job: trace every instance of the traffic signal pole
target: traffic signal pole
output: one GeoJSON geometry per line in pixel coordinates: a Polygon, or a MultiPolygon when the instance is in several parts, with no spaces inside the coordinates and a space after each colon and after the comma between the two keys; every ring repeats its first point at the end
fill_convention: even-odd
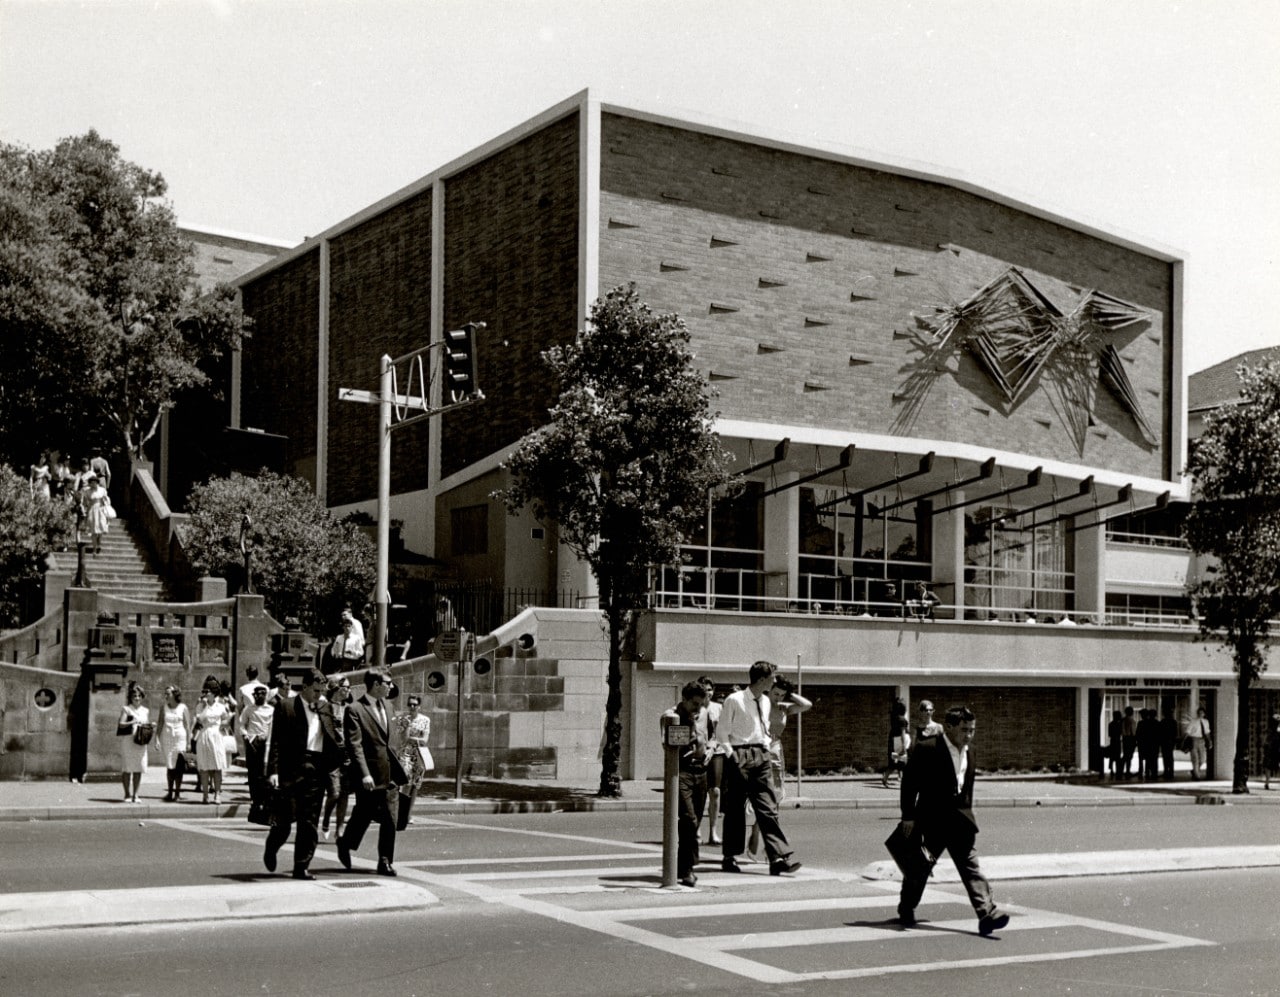
{"type": "Polygon", "coordinates": [[[380,359],[379,391],[375,393],[361,389],[339,388],[339,400],[377,404],[379,408],[378,431],[377,552],[373,665],[378,668],[385,668],[390,595],[389,590],[389,554],[391,459],[391,435],[393,430],[450,410],[484,400],[476,375],[476,335],[486,323],[468,323],[460,329],[447,331],[443,340],[394,359],[384,353],[380,359]],[[409,375],[405,393],[398,393],[396,385],[396,365],[409,361],[409,375]],[[427,393],[438,376],[443,381],[442,404],[433,408],[427,393]],[[437,364],[431,365],[432,352],[438,353],[437,364]],[[422,394],[413,394],[415,385],[422,394]]]}

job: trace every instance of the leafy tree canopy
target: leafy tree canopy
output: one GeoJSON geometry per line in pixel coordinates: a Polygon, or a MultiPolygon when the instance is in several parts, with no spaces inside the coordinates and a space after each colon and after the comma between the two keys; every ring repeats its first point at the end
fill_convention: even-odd
{"type": "Polygon", "coordinates": [[[560,539],[590,566],[597,580],[609,627],[610,651],[601,796],[616,796],[620,790],[621,716],[621,648],[634,611],[645,604],[649,567],[678,562],[681,544],[705,515],[710,492],[725,483],[731,458],[712,429],[708,388],[693,366],[687,329],[675,314],[655,315],[630,286],[615,288],[593,305],[588,326],[572,343],[542,353],[561,390],[549,424],[525,439],[505,463],[512,482],[501,495],[511,514],[529,505],[539,519],[557,526],[560,539]]]}
{"type": "Polygon", "coordinates": [[[242,525],[245,514],[250,518],[244,537],[250,554],[253,590],[263,595],[268,610],[278,619],[293,616],[311,633],[321,635],[332,629],[344,604],[362,605],[373,588],[376,574],[376,551],[371,539],[355,526],[332,516],[304,480],[264,471],[253,477],[236,473],[226,478],[215,478],[194,488],[188,501],[190,516],[180,529],[183,544],[198,571],[243,580],[242,525]]]}
{"type": "Polygon", "coordinates": [[[1248,769],[1248,696],[1250,684],[1266,669],[1265,652],[1271,622],[1280,612],[1280,362],[1273,361],[1257,366],[1242,365],[1238,372],[1241,384],[1240,403],[1221,406],[1207,417],[1204,432],[1190,449],[1187,472],[1193,479],[1193,502],[1183,530],[1192,551],[1208,558],[1200,579],[1189,586],[1203,638],[1224,642],[1231,650],[1238,677],[1239,724],[1234,778],[1236,791],[1245,792],[1248,769]]]}
{"type": "Polygon", "coordinates": [[[179,231],[162,176],[123,159],[117,146],[92,131],[38,152],[0,142],[0,329],[9,359],[0,371],[0,453],[21,465],[35,447],[57,448],[67,440],[79,446],[103,443],[108,450],[137,458],[180,392],[209,383],[203,365],[236,345],[244,323],[234,289],[224,285],[205,295],[197,294],[191,242],[179,231]]]}
{"type": "Polygon", "coordinates": [[[69,506],[62,502],[33,497],[29,480],[0,464],[0,627],[13,627],[21,624],[19,616],[22,587],[38,580],[46,568],[48,551],[74,545],[74,520],[69,506]]]}

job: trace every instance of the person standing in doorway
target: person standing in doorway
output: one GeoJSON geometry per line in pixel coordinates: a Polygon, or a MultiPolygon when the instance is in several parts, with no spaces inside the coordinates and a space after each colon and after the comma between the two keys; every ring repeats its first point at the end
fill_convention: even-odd
{"type": "Polygon", "coordinates": [[[741,872],[735,856],[743,852],[745,844],[745,805],[749,799],[762,835],[772,875],[791,874],[802,866],[794,859],[793,850],[782,829],[778,817],[778,801],[772,784],[769,751],[771,702],[768,692],[773,686],[777,669],[773,663],[761,660],[749,667],[749,686],[726,697],[717,730],[718,738],[728,744],[732,751],[725,764],[725,784],[722,790],[724,818],[722,869],[727,872],[741,872]]]}
{"type": "Polygon", "coordinates": [[[1123,713],[1119,710],[1113,710],[1112,718],[1107,727],[1108,735],[1107,754],[1106,754],[1110,776],[1113,780],[1119,777],[1123,750],[1123,713]]]}
{"type": "Polygon", "coordinates": [[[1126,705],[1122,721],[1122,768],[1124,778],[1128,779],[1131,774],[1131,766],[1138,742],[1138,720],[1132,705],[1126,705]]]}
{"type": "Polygon", "coordinates": [[[1191,721],[1187,733],[1190,739],[1190,745],[1191,779],[1207,778],[1208,774],[1207,769],[1207,754],[1212,745],[1212,734],[1205,708],[1201,705],[1197,710],[1196,720],[1191,721]],[[1202,769],[1206,770],[1202,776],[1202,769]]]}
{"type": "MultiPolygon", "coordinates": [[[[979,920],[979,933],[986,937],[1008,925],[1009,915],[1000,911],[994,901],[991,888],[979,866],[975,845],[978,829],[973,812],[973,790],[976,765],[972,744],[976,729],[976,716],[965,706],[953,706],[945,712],[943,734],[917,742],[904,773],[900,790],[901,830],[908,839],[919,840],[934,857],[946,851],[951,857],[979,920]]],[[[904,928],[916,925],[915,912],[932,871],[931,865],[903,878],[898,909],[898,921],[904,928]]]]}
{"type": "Polygon", "coordinates": [[[408,778],[397,756],[390,748],[390,722],[384,702],[392,688],[390,674],[372,668],[365,673],[366,693],[348,707],[344,720],[344,734],[353,776],[360,780],[356,790],[356,804],[345,831],[336,840],[338,856],[345,868],[352,869],[351,851],[358,848],[370,823],[379,824],[377,874],[395,877],[394,860],[399,786],[407,783],[408,778]]]}

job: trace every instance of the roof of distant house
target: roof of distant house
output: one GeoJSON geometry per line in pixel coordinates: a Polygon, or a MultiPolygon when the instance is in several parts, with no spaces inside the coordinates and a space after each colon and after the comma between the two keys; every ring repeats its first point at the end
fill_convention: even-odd
{"type": "Polygon", "coordinates": [[[1240,386],[1236,371],[1243,362],[1255,363],[1271,359],[1280,359],[1280,346],[1244,352],[1201,371],[1191,374],[1188,379],[1187,403],[1188,411],[1193,412],[1212,409],[1239,400],[1240,386]]]}

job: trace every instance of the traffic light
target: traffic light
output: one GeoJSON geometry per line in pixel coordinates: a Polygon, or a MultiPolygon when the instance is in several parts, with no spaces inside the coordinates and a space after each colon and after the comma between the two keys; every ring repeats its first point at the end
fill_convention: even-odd
{"type": "Polygon", "coordinates": [[[443,391],[446,404],[467,401],[478,395],[482,397],[477,384],[476,371],[476,332],[478,327],[476,323],[467,323],[461,327],[447,331],[444,335],[444,374],[443,391]]]}

